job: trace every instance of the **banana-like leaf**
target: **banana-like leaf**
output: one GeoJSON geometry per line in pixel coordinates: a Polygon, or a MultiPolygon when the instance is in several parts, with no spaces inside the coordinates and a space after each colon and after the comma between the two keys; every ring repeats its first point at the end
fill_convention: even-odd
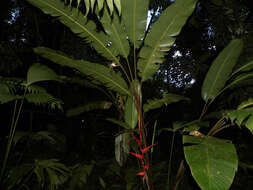
{"type": "Polygon", "coordinates": [[[136,126],[138,119],[138,114],[136,106],[134,99],[134,97],[132,96],[128,96],[125,106],[125,111],[124,116],[125,122],[132,128],[130,129],[134,129],[136,126]]]}
{"type": "Polygon", "coordinates": [[[79,107],[72,108],[66,111],[66,115],[67,117],[71,117],[79,115],[85,112],[91,111],[99,109],[108,109],[110,108],[112,104],[111,102],[103,101],[97,101],[95,102],[87,103],[83,105],[77,106],[79,107]]]}
{"type": "Polygon", "coordinates": [[[124,21],[128,35],[129,40],[130,40],[134,47],[134,49],[138,48],[142,41],[143,40],[146,28],[147,17],[148,11],[148,6],[149,0],[123,0],[122,3],[122,17],[124,21]]]}
{"type": "Polygon", "coordinates": [[[32,84],[37,82],[53,80],[54,81],[60,81],[60,79],[58,75],[51,69],[49,68],[45,65],[39,64],[40,63],[36,63],[30,67],[27,74],[27,83],[26,85],[28,86],[32,84]]]}
{"type": "Polygon", "coordinates": [[[249,109],[245,109],[237,110],[227,111],[225,117],[231,120],[231,121],[239,126],[245,125],[251,132],[252,134],[253,132],[253,109],[251,108],[247,108],[249,109]]]}
{"type": "Polygon", "coordinates": [[[201,94],[203,99],[207,102],[209,100],[214,100],[223,88],[225,84],[229,78],[232,72],[232,70],[237,61],[238,58],[241,52],[243,46],[243,42],[239,39],[234,39],[236,40],[233,40],[222,50],[218,56],[214,61],[211,66],[205,78],[204,82],[202,86],[202,90],[201,94]]]}
{"type": "Polygon", "coordinates": [[[253,61],[250,61],[250,62],[242,66],[234,71],[231,75],[232,76],[238,73],[243,72],[251,71],[253,68],[253,61]]]}
{"type": "Polygon", "coordinates": [[[125,95],[130,94],[128,88],[128,87],[125,81],[119,73],[116,73],[109,68],[105,66],[85,61],[77,60],[72,59],[66,56],[61,53],[51,49],[42,47],[39,47],[34,49],[35,52],[41,56],[50,60],[60,65],[65,66],[79,70],[81,73],[92,78],[94,81],[104,85],[108,88],[117,92],[125,95]]]}
{"type": "Polygon", "coordinates": [[[76,34],[80,37],[84,39],[88,42],[92,42],[92,47],[94,47],[97,51],[99,53],[103,56],[110,60],[111,60],[117,63],[119,62],[118,58],[116,57],[119,53],[117,49],[114,45],[107,45],[110,44],[110,40],[107,35],[103,32],[98,32],[97,29],[96,25],[93,21],[89,20],[89,22],[82,13],[77,10],[77,8],[72,7],[64,6],[64,2],[63,2],[59,0],[26,0],[29,2],[33,5],[39,8],[46,14],[48,14],[59,19],[59,21],[71,29],[72,32],[76,34]]]}
{"type": "Polygon", "coordinates": [[[195,7],[197,0],[176,0],[176,1],[165,10],[164,10],[162,14],[157,21],[153,24],[151,30],[147,36],[144,42],[144,46],[141,50],[139,55],[140,57],[138,64],[138,69],[143,82],[144,81],[152,77],[153,74],[158,70],[159,66],[158,64],[162,63],[166,54],[170,49],[174,42],[177,36],[186,22],[188,18],[192,13],[195,7]]]}
{"type": "Polygon", "coordinates": [[[113,19],[111,19],[111,17],[108,12],[106,8],[104,11],[104,13],[100,21],[101,21],[102,24],[107,35],[111,37],[111,44],[115,46],[118,50],[121,55],[126,59],[128,57],[130,49],[129,44],[127,40],[127,35],[122,24],[121,24],[119,16],[115,13],[114,12],[113,19]]]}
{"type": "Polygon", "coordinates": [[[168,106],[167,105],[169,104],[185,100],[185,101],[189,101],[190,99],[183,96],[178,95],[169,93],[163,96],[163,98],[159,99],[146,100],[148,101],[146,102],[148,103],[144,104],[144,112],[147,112],[153,109],[156,109],[162,107],[164,105],[168,106]]]}
{"type": "Polygon", "coordinates": [[[130,136],[128,133],[124,133],[119,135],[115,138],[115,156],[116,160],[119,164],[121,167],[125,163],[127,158],[129,154],[130,149],[129,142],[131,137],[130,136]]]}
{"type": "Polygon", "coordinates": [[[188,136],[184,136],[183,139],[184,147],[184,151],[185,157],[187,162],[190,167],[192,175],[202,190],[228,190],[233,181],[234,176],[238,166],[238,160],[235,147],[230,141],[216,138],[209,136],[204,137],[188,136]]]}

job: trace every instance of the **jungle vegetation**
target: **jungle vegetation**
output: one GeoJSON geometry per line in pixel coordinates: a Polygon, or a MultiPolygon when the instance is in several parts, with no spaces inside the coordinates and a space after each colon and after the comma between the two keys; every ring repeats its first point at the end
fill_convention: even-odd
{"type": "Polygon", "coordinates": [[[3,3],[1,10],[0,30],[0,96],[2,123],[0,141],[0,189],[48,189],[52,190],[63,189],[124,189],[128,190],[141,189],[151,190],[158,189],[174,190],[179,189],[225,190],[232,189],[251,189],[252,185],[253,156],[251,151],[253,127],[252,71],[253,67],[253,17],[252,8],[247,0],[214,0],[210,1],[198,0],[126,0],[68,0],[14,0],[3,3]]]}

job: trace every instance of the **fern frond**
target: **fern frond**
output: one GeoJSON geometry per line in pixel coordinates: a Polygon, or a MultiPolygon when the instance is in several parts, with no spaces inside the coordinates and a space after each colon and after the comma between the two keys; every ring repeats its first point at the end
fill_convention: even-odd
{"type": "Polygon", "coordinates": [[[22,97],[18,95],[13,94],[11,91],[9,86],[5,84],[1,84],[0,82],[0,104],[2,104],[7,103],[14,100],[21,99],[22,97]]]}
{"type": "Polygon", "coordinates": [[[44,88],[38,86],[32,85],[31,84],[28,88],[28,92],[25,96],[25,99],[30,103],[32,103],[36,105],[43,106],[47,105],[52,109],[57,109],[62,110],[64,109],[62,107],[63,103],[60,99],[56,98],[52,95],[47,92],[44,88]]]}
{"type": "Polygon", "coordinates": [[[116,57],[119,53],[119,51],[111,44],[110,46],[110,40],[107,35],[103,32],[98,32],[97,29],[96,25],[93,21],[89,20],[89,22],[82,13],[77,10],[79,9],[72,7],[72,8],[64,6],[64,2],[63,2],[59,0],[26,0],[29,2],[33,5],[39,8],[45,13],[58,18],[60,22],[61,22],[72,30],[72,32],[76,34],[80,37],[84,39],[88,42],[91,42],[93,47],[97,50],[98,53],[105,57],[109,60],[119,63],[119,61],[117,57],[116,57]]]}
{"type": "Polygon", "coordinates": [[[66,182],[70,175],[70,169],[65,166],[65,165],[61,163],[56,159],[51,159],[47,160],[35,160],[34,168],[34,172],[36,176],[39,183],[42,187],[47,186],[52,190],[56,190],[58,187],[66,182]]]}
{"type": "Polygon", "coordinates": [[[79,189],[83,189],[85,184],[87,183],[87,179],[88,177],[91,173],[94,167],[94,163],[90,163],[92,164],[76,164],[75,166],[71,167],[71,175],[69,184],[69,188],[67,189],[72,190],[79,189]]]}
{"type": "Polygon", "coordinates": [[[0,84],[3,84],[7,86],[9,90],[9,92],[14,94],[17,90],[17,89],[25,87],[25,80],[20,78],[10,77],[12,78],[8,77],[4,77],[0,76],[0,84]]]}
{"type": "Polygon", "coordinates": [[[190,15],[191,15],[195,7],[197,0],[177,0],[165,10],[159,18],[158,21],[153,24],[151,30],[145,39],[144,46],[141,50],[139,55],[140,57],[138,64],[138,69],[143,82],[148,79],[158,70],[160,62],[162,63],[166,54],[170,49],[174,42],[177,36],[190,15]]]}
{"type": "Polygon", "coordinates": [[[48,59],[60,65],[65,66],[79,70],[81,73],[93,79],[94,82],[97,83],[105,85],[106,87],[119,93],[125,95],[130,94],[127,84],[120,74],[121,73],[116,73],[108,68],[108,67],[98,64],[92,63],[87,61],[75,60],[68,57],[59,52],[48,48],[43,47],[39,47],[34,49],[35,52],[44,58],[48,59]]]}

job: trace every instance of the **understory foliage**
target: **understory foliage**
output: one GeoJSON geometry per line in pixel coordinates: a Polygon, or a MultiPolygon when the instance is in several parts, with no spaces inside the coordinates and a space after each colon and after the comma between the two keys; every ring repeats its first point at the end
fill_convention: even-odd
{"type": "MultiPolygon", "coordinates": [[[[110,175],[115,175],[128,180],[116,188],[154,190],[155,173],[165,166],[161,163],[158,167],[152,165],[153,152],[156,148],[155,139],[157,121],[153,127],[146,116],[152,111],[168,105],[182,101],[189,102],[189,98],[171,93],[164,93],[161,98],[147,97],[142,92],[144,83],[151,79],[158,70],[174,43],[181,30],[193,12],[197,2],[196,0],[177,0],[164,10],[156,22],[147,23],[149,0],[106,0],[83,0],[72,1],[50,0],[26,0],[31,4],[41,9],[44,13],[54,17],[67,27],[82,40],[90,45],[104,58],[104,62],[98,63],[75,59],[59,51],[44,47],[35,47],[33,51],[41,57],[68,69],[70,73],[76,72],[76,77],[62,76],[43,64],[39,63],[34,64],[28,71],[27,80],[0,78],[0,103],[21,100],[20,110],[22,106],[25,99],[31,103],[47,105],[61,109],[62,102],[48,93],[44,88],[34,85],[34,83],[45,81],[56,81],[60,83],[75,83],[99,90],[105,95],[105,100],[78,106],[65,111],[65,117],[73,117],[95,109],[107,110],[113,107],[117,110],[116,118],[108,118],[106,119],[122,128],[115,138],[115,159],[118,164],[116,168],[108,165],[110,175]],[[130,155],[136,157],[140,167],[135,169],[125,167],[130,155]],[[85,11],[79,10],[84,2],[85,11]],[[136,175],[141,176],[141,180],[136,181],[136,175]],[[94,19],[89,18],[94,11],[94,19]],[[152,136],[152,141],[147,137],[152,136]],[[23,95],[18,94],[24,91],[23,95]],[[154,134],[149,134],[151,130],[154,134]]],[[[238,158],[234,144],[229,140],[216,137],[217,132],[235,125],[245,127],[253,133],[252,100],[240,104],[236,110],[219,110],[215,113],[209,113],[209,108],[220,95],[229,90],[233,90],[252,78],[253,61],[246,63],[234,71],[235,66],[243,48],[243,39],[233,39],[217,56],[209,69],[202,86],[201,95],[205,103],[199,118],[192,121],[181,121],[174,123],[172,128],[162,129],[173,133],[172,144],[171,148],[173,148],[175,133],[181,134],[184,154],[186,163],[182,158],[175,181],[171,184],[171,156],[168,162],[168,178],[163,188],[177,190],[186,165],[188,164],[192,175],[200,188],[204,190],[226,190],[230,188],[238,167],[238,158]],[[210,123],[210,118],[215,118],[215,122],[210,123]]],[[[64,187],[68,189],[82,189],[90,184],[88,177],[102,164],[92,161],[85,163],[81,162],[75,165],[66,166],[57,159],[34,160],[14,167],[8,167],[8,156],[13,145],[17,123],[20,115],[20,111],[14,115],[0,178],[6,189],[23,188],[31,188],[35,186],[34,181],[38,184],[37,188],[54,190],[64,187]]],[[[53,144],[56,142],[50,133],[42,132],[38,133],[26,134],[26,138],[34,139],[34,137],[46,139],[53,144]]],[[[105,179],[100,174],[97,179],[103,189],[110,189],[105,179]]]]}

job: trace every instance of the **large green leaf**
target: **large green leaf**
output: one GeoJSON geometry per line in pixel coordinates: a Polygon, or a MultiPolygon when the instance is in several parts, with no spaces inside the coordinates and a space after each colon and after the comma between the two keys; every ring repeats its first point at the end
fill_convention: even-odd
{"type": "Polygon", "coordinates": [[[104,11],[104,13],[101,19],[101,22],[105,30],[105,31],[110,37],[112,45],[114,45],[122,56],[126,59],[128,57],[130,49],[129,44],[127,40],[127,35],[122,24],[121,24],[119,16],[115,13],[113,16],[113,19],[111,19],[111,17],[108,12],[106,8],[104,11]]]}
{"type": "Polygon", "coordinates": [[[103,65],[92,63],[87,61],[75,60],[68,57],[57,51],[48,48],[40,47],[39,47],[34,49],[35,52],[41,56],[50,60],[60,65],[70,67],[78,70],[83,74],[90,77],[94,80],[104,85],[108,88],[125,95],[129,94],[129,92],[128,87],[126,83],[119,73],[116,73],[111,70],[107,67],[103,65]]]}
{"type": "Polygon", "coordinates": [[[189,99],[183,96],[178,95],[169,93],[166,94],[162,97],[164,98],[158,99],[147,100],[147,102],[148,103],[144,104],[144,112],[146,112],[150,110],[159,108],[164,105],[168,106],[166,105],[177,102],[184,100],[190,101],[189,100],[189,99]]]}
{"type": "Polygon", "coordinates": [[[117,47],[114,47],[114,45],[107,45],[111,43],[107,35],[103,32],[99,32],[98,33],[96,24],[92,21],[90,20],[88,21],[81,12],[78,11],[77,8],[72,7],[64,6],[64,2],[63,2],[59,0],[26,0],[35,6],[39,8],[45,13],[58,18],[60,22],[61,22],[65,25],[70,28],[72,32],[76,34],[80,37],[85,39],[86,41],[91,42],[92,42],[92,47],[93,47],[102,55],[108,59],[114,61],[118,63],[119,61],[117,57],[116,57],[119,53],[117,47]]]}
{"type": "Polygon", "coordinates": [[[195,7],[197,0],[176,0],[173,4],[163,11],[162,15],[159,17],[158,21],[153,24],[151,30],[147,36],[144,43],[145,46],[141,49],[139,56],[141,58],[138,63],[138,70],[140,71],[140,75],[143,81],[148,79],[158,70],[159,66],[158,64],[162,63],[166,54],[170,49],[174,42],[177,36],[186,22],[188,18],[192,13],[195,7]]]}
{"type": "Polygon", "coordinates": [[[136,106],[134,99],[134,97],[132,96],[128,96],[125,107],[125,111],[124,118],[126,123],[133,129],[135,128],[138,120],[138,114],[136,106]]]}
{"type": "Polygon", "coordinates": [[[123,0],[122,3],[122,16],[125,24],[129,39],[133,45],[134,49],[138,48],[142,41],[143,40],[146,28],[147,17],[148,11],[148,5],[149,1],[147,0],[123,0]]]}
{"type": "Polygon", "coordinates": [[[238,58],[241,52],[243,46],[243,42],[239,39],[235,39],[230,42],[222,51],[214,61],[211,66],[205,78],[204,82],[202,86],[202,98],[206,101],[215,99],[222,89],[229,78],[232,72],[232,70],[237,61],[238,58]]]}
{"type": "Polygon", "coordinates": [[[91,111],[99,109],[108,109],[110,108],[112,104],[111,102],[103,101],[98,101],[94,102],[90,102],[83,105],[78,106],[67,110],[66,112],[66,116],[69,117],[76,116],[81,114],[85,112],[91,111]]]}
{"type": "Polygon", "coordinates": [[[232,182],[238,167],[238,160],[235,147],[230,141],[220,139],[209,136],[205,137],[185,136],[183,138],[184,147],[184,151],[185,157],[187,162],[190,167],[192,175],[202,190],[228,190],[232,182]]]}
{"type": "Polygon", "coordinates": [[[251,132],[252,134],[253,132],[253,109],[251,108],[247,108],[249,109],[245,109],[237,110],[227,111],[225,117],[231,120],[231,121],[239,126],[245,125],[251,132]]]}
{"type": "Polygon", "coordinates": [[[51,69],[46,66],[41,64],[37,63],[33,65],[29,68],[27,75],[27,84],[28,86],[34,83],[43,81],[47,81],[51,80],[60,81],[60,79],[58,75],[51,69]]]}

